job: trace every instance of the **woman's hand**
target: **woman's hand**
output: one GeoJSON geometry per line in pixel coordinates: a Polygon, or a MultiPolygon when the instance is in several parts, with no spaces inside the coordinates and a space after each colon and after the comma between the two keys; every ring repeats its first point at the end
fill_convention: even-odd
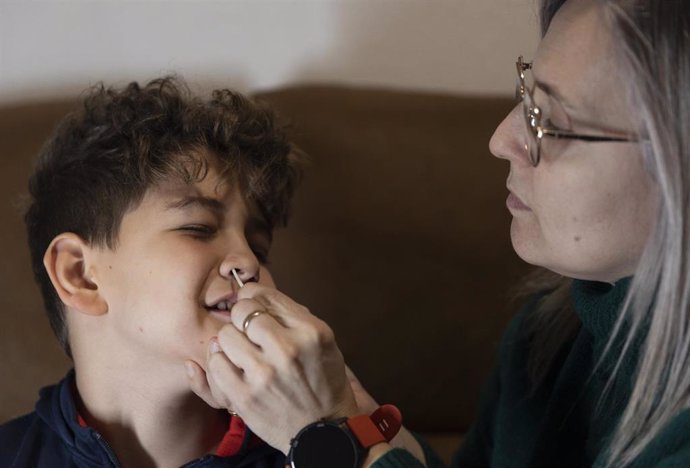
{"type": "Polygon", "coordinates": [[[365,412],[358,407],[342,355],[336,344],[333,332],[327,324],[314,316],[306,309],[275,289],[250,282],[238,291],[238,301],[231,309],[231,323],[222,328],[216,341],[212,341],[204,375],[203,366],[197,365],[189,382],[193,391],[213,407],[223,407],[238,413],[255,434],[274,447],[287,454],[291,439],[305,426],[320,419],[333,419],[353,416],[365,412]],[[244,325],[249,316],[245,332],[244,325]]]}

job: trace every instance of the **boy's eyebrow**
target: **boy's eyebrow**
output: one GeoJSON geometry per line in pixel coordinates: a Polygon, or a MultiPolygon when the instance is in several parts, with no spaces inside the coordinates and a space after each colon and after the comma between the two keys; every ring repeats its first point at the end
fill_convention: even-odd
{"type": "Polygon", "coordinates": [[[186,196],[167,205],[166,209],[182,209],[195,206],[199,206],[220,214],[225,211],[225,205],[220,201],[213,198],[201,196],[186,196]]]}

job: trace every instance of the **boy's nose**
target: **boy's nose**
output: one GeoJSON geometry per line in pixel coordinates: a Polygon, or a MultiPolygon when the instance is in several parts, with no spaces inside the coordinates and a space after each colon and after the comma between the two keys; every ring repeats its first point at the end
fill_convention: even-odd
{"type": "Polygon", "coordinates": [[[243,283],[252,282],[258,282],[260,273],[260,264],[256,257],[250,249],[246,248],[239,252],[234,252],[227,254],[220,266],[220,274],[223,278],[234,281],[236,281],[232,271],[234,269],[243,283]]]}

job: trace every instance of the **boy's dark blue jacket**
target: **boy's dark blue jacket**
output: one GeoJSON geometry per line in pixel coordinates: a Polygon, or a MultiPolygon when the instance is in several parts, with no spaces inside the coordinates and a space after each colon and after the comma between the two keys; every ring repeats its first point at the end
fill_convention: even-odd
{"type": "MultiPolygon", "coordinates": [[[[115,455],[101,435],[93,429],[79,424],[72,390],[74,383],[74,371],[70,371],[60,383],[42,389],[34,412],[18,418],[0,426],[0,468],[49,467],[53,468],[68,467],[119,467],[120,465],[115,455]]],[[[239,451],[233,456],[223,457],[215,455],[209,455],[185,464],[185,468],[239,467],[250,468],[285,468],[285,455],[264,443],[254,449],[249,448],[253,436],[250,430],[246,430],[239,451]]]]}

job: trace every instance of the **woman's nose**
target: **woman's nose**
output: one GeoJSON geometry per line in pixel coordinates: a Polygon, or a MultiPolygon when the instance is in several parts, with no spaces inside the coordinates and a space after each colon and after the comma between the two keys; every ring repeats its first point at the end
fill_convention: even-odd
{"type": "Polygon", "coordinates": [[[490,152],[496,157],[518,163],[530,164],[529,159],[529,150],[525,133],[526,131],[524,120],[522,113],[522,104],[518,103],[498,126],[494,132],[490,140],[489,145],[490,152]]]}

